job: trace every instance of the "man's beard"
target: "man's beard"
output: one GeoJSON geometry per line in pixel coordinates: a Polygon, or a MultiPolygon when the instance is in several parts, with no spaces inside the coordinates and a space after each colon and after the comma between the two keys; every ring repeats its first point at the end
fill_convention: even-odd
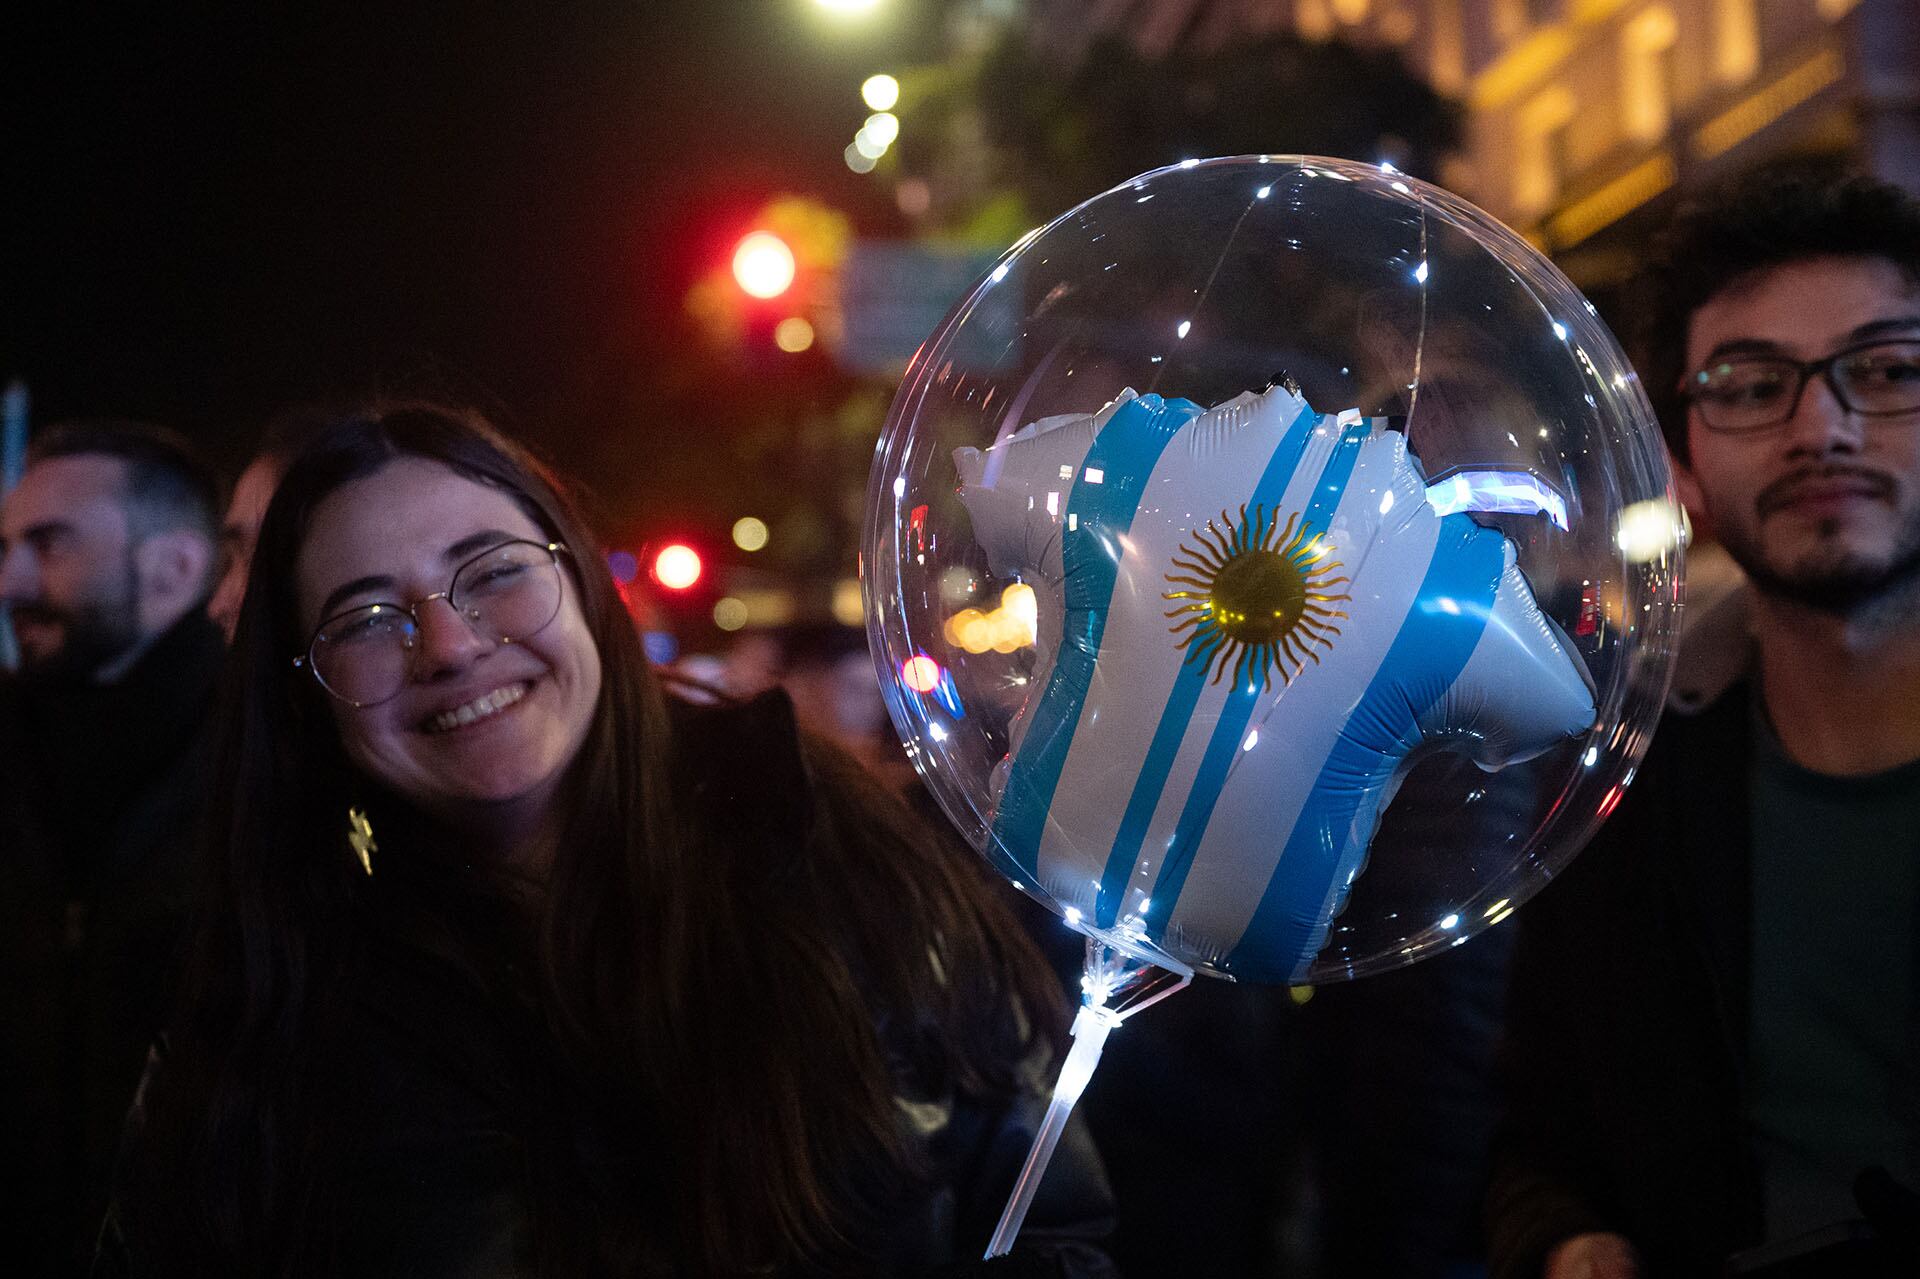
{"type": "Polygon", "coordinates": [[[62,642],[50,651],[35,652],[20,644],[20,677],[34,681],[55,682],[85,681],[136,645],[141,637],[138,615],[137,570],[130,552],[112,592],[101,592],[71,608],[58,608],[40,604],[16,603],[9,609],[12,619],[60,626],[62,642]]]}
{"type": "MultiPolygon", "coordinates": [[[[1773,561],[1763,548],[1761,536],[1745,528],[1729,526],[1720,529],[1722,543],[1761,594],[1840,617],[1849,617],[1920,586],[1920,511],[1914,512],[1901,527],[1890,554],[1883,558],[1838,552],[1805,556],[1802,563],[1786,565],[1773,561]]],[[[1821,540],[1837,540],[1841,531],[1841,520],[1821,520],[1815,529],[1821,540]]]]}

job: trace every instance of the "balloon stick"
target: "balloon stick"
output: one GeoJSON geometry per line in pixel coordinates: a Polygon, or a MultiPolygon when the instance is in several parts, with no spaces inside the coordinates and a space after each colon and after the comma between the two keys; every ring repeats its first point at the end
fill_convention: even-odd
{"type": "Polygon", "coordinates": [[[1094,1073],[1109,1033],[1127,1017],[1185,987],[1192,979],[1192,970],[1163,957],[1154,962],[1120,950],[1105,940],[1088,937],[1082,982],[1083,1000],[1072,1027],[1073,1042],[1061,1068],[1051,1100],[984,1257],[990,1259],[1010,1251],[1073,1108],[1094,1073]]]}

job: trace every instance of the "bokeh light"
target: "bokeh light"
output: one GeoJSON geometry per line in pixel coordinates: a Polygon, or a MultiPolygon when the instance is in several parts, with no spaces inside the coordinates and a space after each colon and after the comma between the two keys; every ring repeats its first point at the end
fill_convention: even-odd
{"type": "Polygon", "coordinates": [[[655,558],[652,572],[656,581],[665,588],[676,590],[684,590],[696,584],[701,576],[703,567],[701,558],[693,548],[681,543],[673,543],[661,549],[655,558]]]}
{"type": "Polygon", "coordinates": [[[756,231],[743,238],[737,247],[732,262],[734,277],[742,290],[755,297],[765,299],[777,297],[788,289],[794,280],[796,267],[793,252],[783,240],[769,232],[756,231]]]}
{"type": "Polygon", "coordinates": [[[891,111],[898,103],[900,88],[897,78],[886,74],[877,74],[866,79],[861,86],[862,101],[874,112],[891,111]]]}
{"type": "Polygon", "coordinates": [[[901,666],[901,680],[906,687],[918,693],[929,694],[939,686],[942,673],[941,666],[930,657],[923,654],[907,659],[901,666]]]}
{"type": "Polygon", "coordinates": [[[757,517],[745,516],[736,521],[732,528],[732,537],[736,546],[745,551],[754,552],[762,549],[768,544],[769,532],[767,525],[757,517]]]}
{"type": "Polygon", "coordinates": [[[774,342],[779,349],[790,354],[797,354],[808,350],[813,346],[816,334],[810,322],[799,316],[792,316],[781,320],[774,330],[774,342]]]}
{"type": "Polygon", "coordinates": [[[861,626],[864,621],[864,610],[860,582],[854,578],[845,578],[835,582],[830,603],[830,611],[835,620],[844,626],[861,626]]]}

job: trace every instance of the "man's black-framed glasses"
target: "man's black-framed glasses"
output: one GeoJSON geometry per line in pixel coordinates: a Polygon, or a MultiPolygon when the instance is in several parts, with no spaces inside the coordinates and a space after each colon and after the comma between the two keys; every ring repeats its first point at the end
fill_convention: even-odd
{"type": "Polygon", "coordinates": [[[1811,378],[1821,375],[1843,409],[1864,416],[1890,416],[1920,411],[1920,339],[1865,342],[1804,363],[1783,356],[1737,355],[1718,360],[1687,377],[1680,389],[1708,429],[1728,433],[1760,431],[1783,424],[1795,414],[1811,378]]]}
{"type": "Polygon", "coordinates": [[[561,555],[569,550],[563,544],[514,539],[497,545],[464,562],[456,571],[447,590],[423,597],[409,606],[385,601],[362,605],[327,618],[317,626],[305,654],[292,660],[296,667],[306,667],[329,694],[358,708],[376,705],[397,696],[409,681],[417,652],[418,610],[432,600],[444,599],[479,636],[501,645],[521,642],[540,632],[558,613],[563,594],[561,555]]]}

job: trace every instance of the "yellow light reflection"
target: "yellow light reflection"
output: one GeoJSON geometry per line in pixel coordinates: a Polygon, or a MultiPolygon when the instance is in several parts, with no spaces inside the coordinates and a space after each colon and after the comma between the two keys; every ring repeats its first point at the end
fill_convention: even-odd
{"type": "Polygon", "coordinates": [[[812,348],[816,335],[813,327],[804,317],[792,316],[782,320],[776,325],[773,336],[776,345],[780,350],[792,354],[797,354],[812,348]]]}
{"type": "Polygon", "coordinates": [[[795,617],[795,600],[790,592],[782,589],[740,590],[735,597],[745,607],[745,623],[752,626],[766,627],[786,625],[795,617]]]}
{"type": "Polygon", "coordinates": [[[1032,587],[1023,583],[1013,583],[1002,592],[1000,606],[988,611],[972,608],[964,609],[948,618],[943,628],[947,642],[973,655],[992,651],[1008,654],[1037,643],[1037,599],[1032,587]]]}
{"type": "Polygon", "coordinates": [[[1001,608],[1018,627],[1023,637],[1022,644],[1032,644],[1037,637],[1037,624],[1038,620],[1037,597],[1032,587],[1024,583],[1013,583],[1006,588],[1002,595],[1001,608]]]}
{"type": "Polygon", "coordinates": [[[860,584],[856,578],[842,578],[835,583],[830,604],[831,614],[838,623],[848,626],[860,626],[864,619],[862,596],[860,584]]]}
{"type": "Polygon", "coordinates": [[[748,618],[748,610],[746,604],[738,598],[728,596],[722,598],[715,603],[712,614],[715,625],[725,631],[737,631],[746,625],[748,618]]]}
{"type": "Polygon", "coordinates": [[[735,544],[744,551],[755,552],[765,547],[769,539],[769,531],[767,525],[757,517],[747,516],[736,521],[732,528],[732,537],[735,544]]]}

